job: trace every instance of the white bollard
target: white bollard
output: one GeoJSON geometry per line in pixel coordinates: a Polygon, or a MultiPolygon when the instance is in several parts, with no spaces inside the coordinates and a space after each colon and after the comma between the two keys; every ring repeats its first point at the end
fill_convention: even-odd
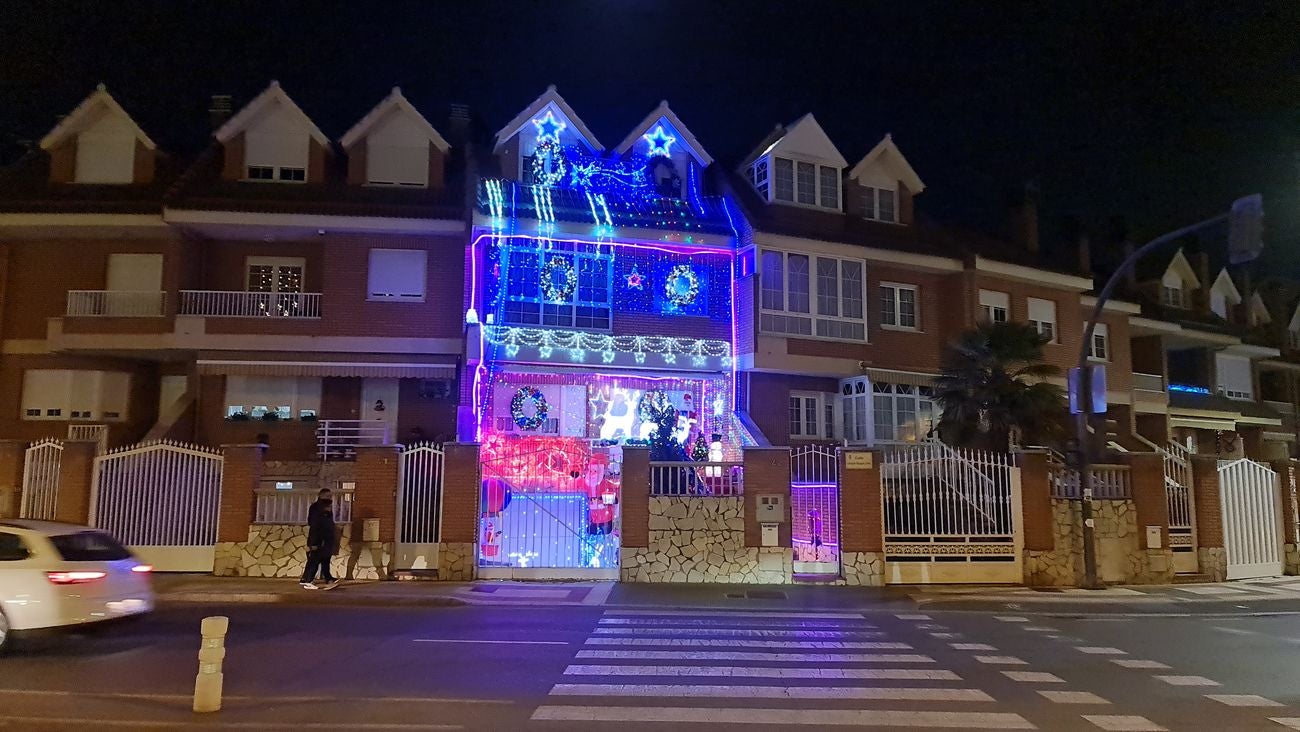
{"type": "Polygon", "coordinates": [[[225,655],[225,638],[228,632],[229,618],[222,616],[205,617],[201,623],[202,640],[198,656],[199,666],[196,678],[193,705],[193,711],[203,713],[220,711],[222,702],[223,678],[222,666],[225,655]]]}

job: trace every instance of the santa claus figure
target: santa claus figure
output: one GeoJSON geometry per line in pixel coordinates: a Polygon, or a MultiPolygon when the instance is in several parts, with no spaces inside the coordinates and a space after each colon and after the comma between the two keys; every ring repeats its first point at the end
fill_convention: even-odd
{"type": "Polygon", "coordinates": [[[588,521],[587,534],[592,535],[612,534],[618,495],[618,484],[607,475],[610,462],[609,456],[605,454],[592,454],[585,473],[580,479],[582,486],[586,491],[588,502],[588,521]]]}

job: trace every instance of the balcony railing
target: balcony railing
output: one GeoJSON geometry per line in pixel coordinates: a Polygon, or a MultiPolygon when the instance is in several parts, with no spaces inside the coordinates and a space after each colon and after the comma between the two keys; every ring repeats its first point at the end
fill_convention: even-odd
{"type": "Polygon", "coordinates": [[[323,460],[344,459],[354,456],[357,447],[366,446],[384,445],[389,443],[390,431],[388,422],[373,420],[321,420],[318,424],[317,431],[318,453],[323,460]]]}
{"type": "Polygon", "coordinates": [[[222,291],[181,290],[180,314],[213,317],[253,318],[258,317],[319,318],[322,294],[318,293],[278,293],[222,291]]]}
{"type": "Polygon", "coordinates": [[[1140,373],[1134,372],[1134,388],[1142,391],[1161,392],[1165,392],[1164,379],[1163,375],[1155,374],[1140,373]]]}
{"type": "Polygon", "coordinates": [[[161,291],[74,290],[67,293],[67,302],[66,315],[78,317],[159,317],[165,314],[166,293],[161,291]]]}
{"type": "Polygon", "coordinates": [[[650,494],[656,496],[707,496],[722,497],[743,495],[743,464],[732,462],[688,462],[665,461],[650,463],[650,494]]]}
{"type": "MultiPolygon", "coordinates": [[[[259,488],[255,490],[256,498],[256,509],[254,524],[306,524],[309,506],[318,499],[318,491],[314,489],[304,490],[300,489],[284,490],[259,488]]],[[[351,521],[351,512],[353,501],[353,490],[334,489],[333,511],[336,523],[347,523],[351,521]]]]}

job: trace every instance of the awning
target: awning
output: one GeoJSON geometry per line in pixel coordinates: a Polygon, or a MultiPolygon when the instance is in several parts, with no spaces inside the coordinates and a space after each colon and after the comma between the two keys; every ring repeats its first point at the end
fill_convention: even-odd
{"type": "Polygon", "coordinates": [[[1178,427],[1213,430],[1220,431],[1236,431],[1236,421],[1233,419],[1223,419],[1201,418],[1177,417],[1171,416],[1170,421],[1171,427],[1178,427]]]}
{"type": "Polygon", "coordinates": [[[331,362],[318,361],[230,360],[200,360],[196,362],[199,375],[295,376],[324,377],[423,378],[428,379],[455,379],[457,365],[446,363],[337,361],[331,362]]]}
{"type": "Polygon", "coordinates": [[[911,372],[897,371],[884,369],[864,368],[862,373],[870,378],[873,383],[886,383],[919,386],[932,386],[936,375],[911,372]]]}

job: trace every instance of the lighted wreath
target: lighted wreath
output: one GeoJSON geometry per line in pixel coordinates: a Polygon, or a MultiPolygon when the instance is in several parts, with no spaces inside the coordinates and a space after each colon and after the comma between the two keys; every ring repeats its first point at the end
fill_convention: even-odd
{"type": "Polygon", "coordinates": [[[572,297],[577,286],[577,274],[572,264],[565,258],[557,256],[549,260],[543,267],[541,273],[541,286],[543,295],[546,300],[552,302],[563,302],[568,300],[572,297]]]}
{"type": "Polygon", "coordinates": [[[700,288],[700,280],[690,265],[682,264],[674,267],[665,278],[664,289],[665,296],[669,302],[678,307],[684,307],[693,303],[699,294],[700,288]]]}
{"type": "Polygon", "coordinates": [[[538,143],[535,149],[532,164],[532,180],[539,185],[552,186],[564,178],[568,166],[564,152],[560,145],[552,140],[548,139],[538,143]]]}
{"type": "Polygon", "coordinates": [[[545,421],[549,412],[549,406],[543,393],[537,387],[525,386],[517,390],[512,399],[510,407],[512,417],[516,425],[523,430],[537,430],[545,421]],[[525,414],[525,405],[529,403],[533,404],[533,415],[525,414]]]}

